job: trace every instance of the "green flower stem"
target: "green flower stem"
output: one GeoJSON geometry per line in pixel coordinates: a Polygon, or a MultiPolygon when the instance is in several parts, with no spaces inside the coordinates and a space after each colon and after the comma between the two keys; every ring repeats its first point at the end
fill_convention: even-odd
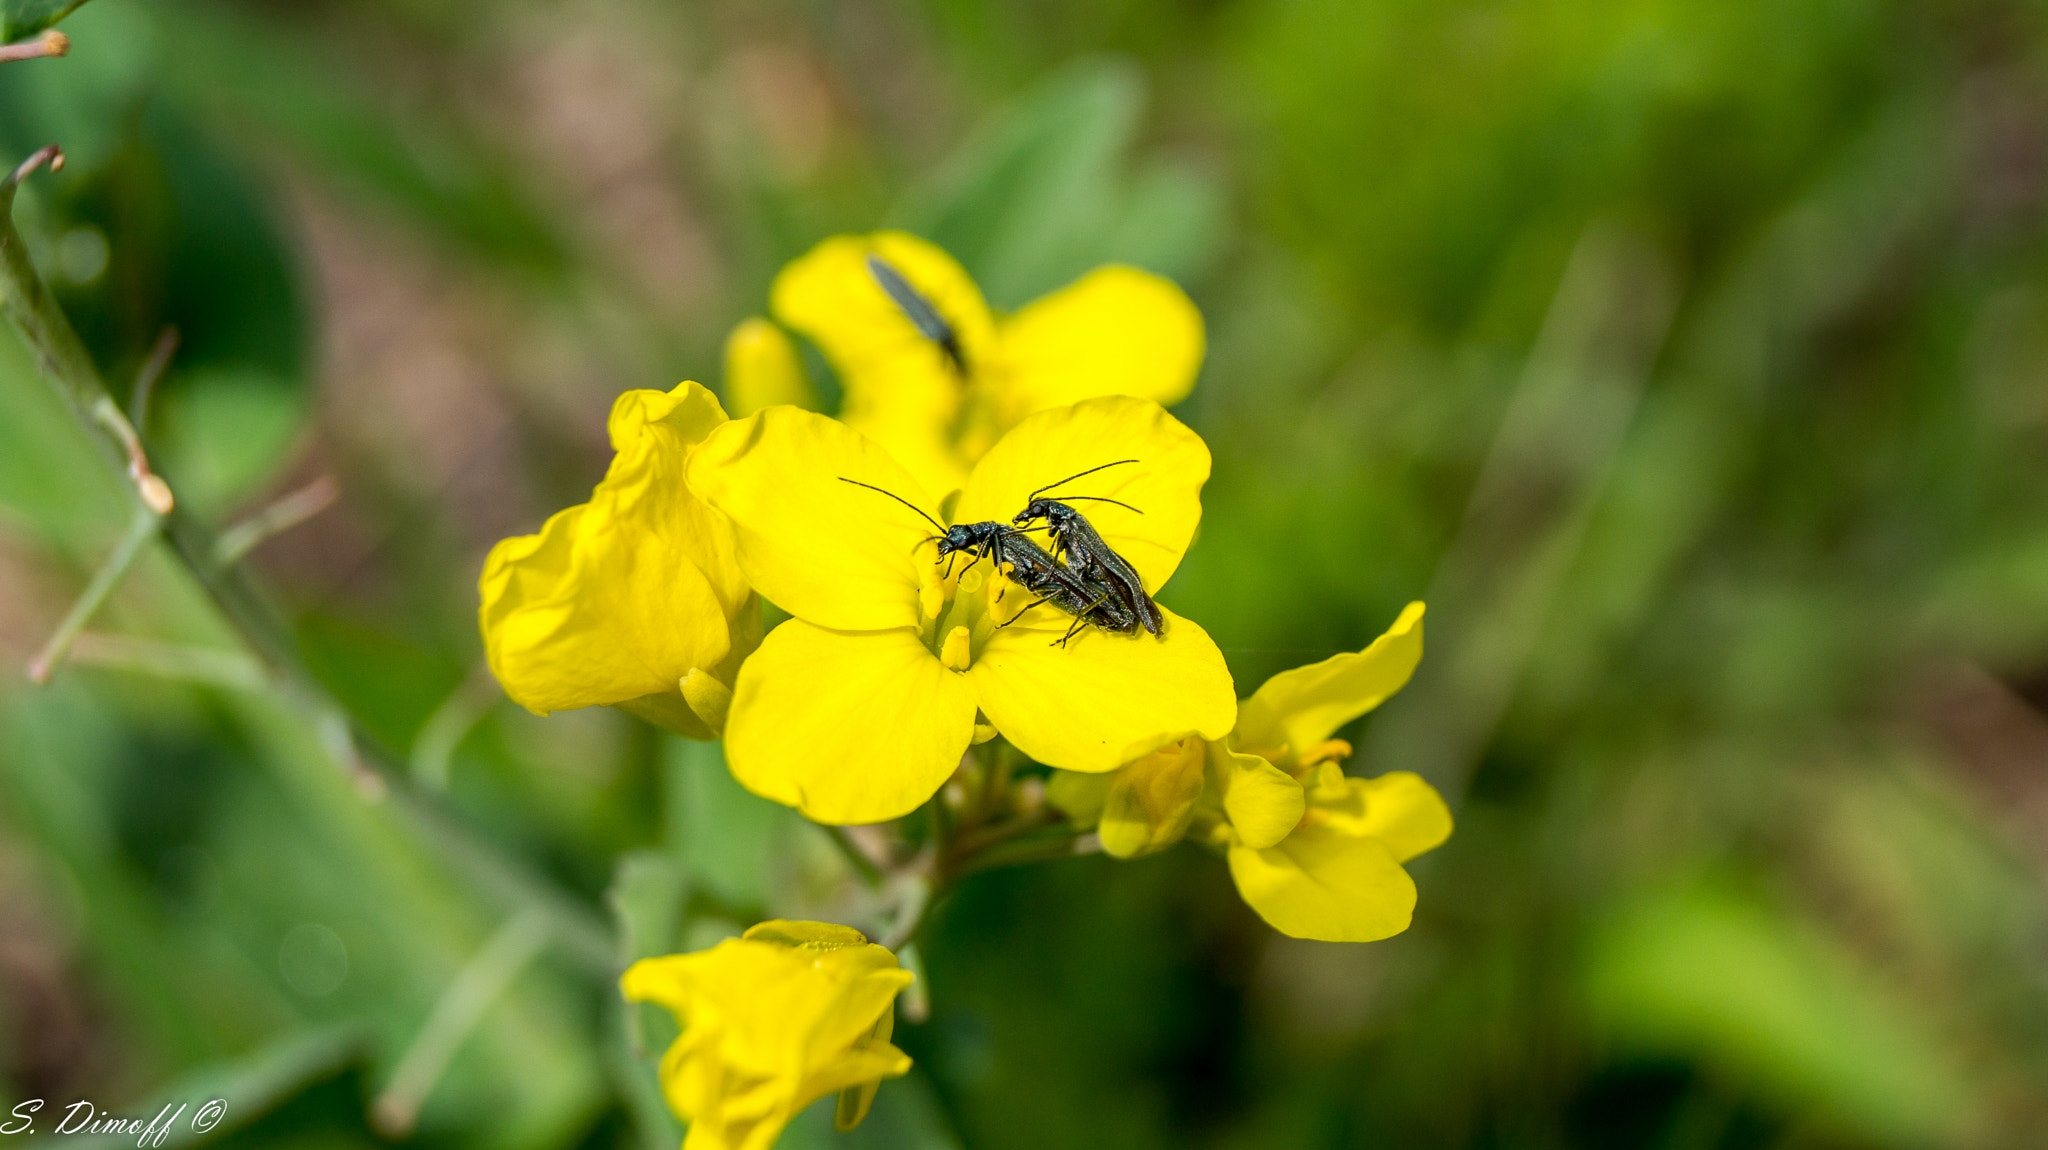
{"type": "Polygon", "coordinates": [[[174,325],[166,325],[160,334],[147,360],[138,373],[130,398],[129,417],[132,426],[138,429],[147,427],[150,402],[153,396],[155,386],[160,380],[180,344],[180,332],[174,325]]]}
{"type": "Polygon", "coordinates": [[[41,58],[64,56],[69,53],[70,39],[63,33],[52,29],[32,38],[0,46],[0,63],[41,58]]]}
{"type": "Polygon", "coordinates": [[[445,791],[454,752],[502,695],[487,665],[479,663],[419,728],[410,752],[409,769],[414,784],[436,793],[445,791]]]}
{"type": "Polygon", "coordinates": [[[882,866],[854,841],[847,830],[840,826],[818,824],[846,859],[851,867],[861,876],[866,885],[872,888],[881,885],[886,876],[882,866]]]}
{"type": "Polygon", "coordinates": [[[339,487],[331,477],[323,476],[268,505],[221,533],[215,545],[215,560],[222,567],[232,566],[263,541],[305,521],[332,505],[339,496],[339,487]]]}
{"type": "Polygon", "coordinates": [[[76,640],[92,617],[121,582],[146,543],[156,534],[160,517],[148,507],[138,507],[129,527],[45,645],[29,662],[27,675],[37,685],[46,685],[67,656],[76,640]]]}
{"type": "Polygon", "coordinates": [[[914,941],[907,941],[897,950],[900,966],[913,974],[914,980],[902,993],[898,1001],[903,1017],[911,1023],[920,1024],[928,1020],[930,1013],[930,1003],[928,978],[918,944],[914,941]]]}
{"type": "Polygon", "coordinates": [[[70,661],[76,664],[139,673],[226,689],[260,693],[273,689],[263,664],[243,652],[118,635],[89,632],[78,636],[70,661]]]}
{"type": "Polygon", "coordinates": [[[1023,821],[974,845],[972,850],[959,852],[946,873],[950,882],[985,870],[1072,857],[1100,849],[1088,845],[1091,837],[1064,825],[1049,825],[1043,820],[1023,821]]]}
{"type": "Polygon", "coordinates": [[[388,1083],[373,1104],[372,1115],[376,1128],[387,1137],[402,1138],[413,1132],[420,1109],[459,1048],[516,977],[539,954],[550,936],[548,916],[530,908],[507,920],[456,975],[433,1008],[421,1030],[401,1058],[388,1083]]]}
{"type": "Polygon", "coordinates": [[[585,904],[445,816],[417,794],[390,785],[391,773],[357,759],[354,746],[372,744],[351,726],[347,713],[302,663],[289,632],[240,566],[220,562],[220,544],[210,529],[170,499],[170,489],[149,471],[141,439],[109,394],[95,364],[36,271],[11,216],[19,182],[47,162],[54,171],[62,164],[62,152],[52,145],[38,151],[0,182],[0,309],[16,329],[44,375],[61,393],[81,425],[93,431],[108,465],[127,477],[140,511],[160,512],[155,525],[264,669],[264,675],[342,759],[343,766],[377,785],[358,788],[368,797],[393,796],[394,805],[416,831],[493,896],[545,915],[562,949],[595,977],[610,978],[617,974],[616,947],[601,916],[585,904]]]}
{"type": "Polygon", "coordinates": [[[932,902],[935,891],[932,881],[923,874],[907,873],[900,877],[901,895],[896,920],[878,942],[889,950],[897,950],[910,941],[922,926],[932,902]]]}

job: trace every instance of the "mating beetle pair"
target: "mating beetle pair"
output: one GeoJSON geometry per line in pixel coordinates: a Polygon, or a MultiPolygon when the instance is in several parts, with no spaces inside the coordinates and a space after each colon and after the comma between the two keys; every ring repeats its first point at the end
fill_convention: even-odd
{"type": "MultiPolygon", "coordinates": [[[[904,503],[937,527],[940,559],[961,552],[991,560],[998,570],[1008,564],[1013,579],[1038,598],[1023,610],[1047,602],[1074,616],[1074,622],[1059,642],[1063,646],[1087,622],[1120,634],[1134,634],[1139,627],[1156,636],[1161,633],[1165,620],[1132,565],[1110,547],[1084,516],[1067,503],[1085,500],[1109,502],[1143,514],[1122,501],[1098,496],[1044,497],[1044,493],[1105,468],[1139,461],[1128,459],[1102,464],[1040,488],[1027,496],[1027,506],[1008,524],[989,521],[944,527],[902,497],[865,483],[843,477],[843,481],[874,490],[904,503]],[[1041,548],[1024,532],[1049,529],[1051,548],[1041,548]],[[1042,522],[1043,528],[1023,525],[1042,522]]],[[[938,310],[898,269],[872,251],[864,259],[871,278],[923,338],[937,346],[954,372],[965,376],[968,365],[956,331],[938,310]]],[[[1002,626],[1015,622],[1025,611],[1020,611],[1002,626]]]]}
{"type": "Polygon", "coordinates": [[[1074,616],[1074,622],[1057,643],[1064,645],[1087,623],[1121,634],[1135,634],[1140,627],[1156,636],[1164,629],[1164,616],[1147,592],[1136,570],[1104,540],[1086,518],[1066,502],[1088,500],[1110,502],[1142,514],[1137,508],[1107,497],[1070,495],[1053,498],[1043,494],[1070,481],[1111,466],[1138,462],[1134,458],[1101,465],[1032,491],[1025,508],[1008,524],[990,521],[943,526],[913,504],[884,489],[841,476],[842,481],[878,492],[907,505],[941,532],[926,541],[937,541],[940,560],[962,552],[972,555],[971,564],[988,558],[999,570],[1007,564],[1012,579],[1037,598],[1000,626],[1012,624],[1032,607],[1046,602],[1074,616]],[[1051,549],[1042,548],[1025,533],[1040,529],[1051,531],[1051,549]],[[1043,521],[1043,528],[1020,525],[1043,521]]]}

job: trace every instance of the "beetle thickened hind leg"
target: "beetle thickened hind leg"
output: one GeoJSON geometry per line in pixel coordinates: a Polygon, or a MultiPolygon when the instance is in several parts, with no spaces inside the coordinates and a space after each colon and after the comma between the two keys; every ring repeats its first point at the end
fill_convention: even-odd
{"type": "Polygon", "coordinates": [[[1110,597],[1106,594],[1099,597],[1075,615],[1073,620],[1065,634],[1051,645],[1064,648],[1080,629],[1089,622],[1088,615],[1106,603],[1110,597]]]}
{"type": "Polygon", "coordinates": [[[998,629],[1005,628],[1018,621],[1023,615],[1033,608],[1048,601],[1047,598],[1039,598],[1021,609],[1009,620],[998,625],[998,629]]]}

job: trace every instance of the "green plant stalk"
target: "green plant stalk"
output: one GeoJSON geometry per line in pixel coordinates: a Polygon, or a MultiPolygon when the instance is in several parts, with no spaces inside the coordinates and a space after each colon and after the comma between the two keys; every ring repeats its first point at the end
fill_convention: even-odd
{"type": "Polygon", "coordinates": [[[39,685],[46,685],[67,656],[86,625],[123,579],[144,546],[156,532],[159,518],[147,508],[137,508],[130,526],[42,649],[31,661],[28,671],[29,678],[39,685]]]}
{"type": "MultiPolygon", "coordinates": [[[[305,667],[286,628],[240,566],[221,562],[219,542],[211,529],[146,481],[162,482],[148,472],[139,440],[111,396],[88,352],[37,272],[11,217],[19,182],[47,161],[55,171],[62,163],[62,152],[52,145],[37,152],[0,182],[0,309],[16,329],[43,374],[63,396],[79,423],[90,431],[108,465],[127,478],[137,514],[156,514],[162,535],[240,637],[271,674],[283,698],[297,701],[308,722],[322,728],[340,723],[359,745],[374,745],[347,720],[347,712],[305,667]]],[[[374,793],[395,795],[408,821],[492,894],[545,912],[564,951],[598,978],[616,975],[616,948],[601,916],[516,860],[510,859],[413,793],[392,785],[393,772],[363,765],[379,785],[374,793]]]]}

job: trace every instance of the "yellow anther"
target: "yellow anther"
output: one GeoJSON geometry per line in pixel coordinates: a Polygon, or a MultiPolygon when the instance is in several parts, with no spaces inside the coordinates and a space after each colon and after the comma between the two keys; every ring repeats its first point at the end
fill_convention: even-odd
{"type": "Polygon", "coordinates": [[[1351,756],[1353,748],[1347,741],[1339,739],[1330,739],[1307,748],[1302,752],[1299,765],[1305,767],[1325,762],[1342,760],[1351,756]]]}
{"type": "MultiPolygon", "coordinates": [[[[998,614],[997,608],[1014,584],[1012,580],[1002,571],[996,569],[986,580],[986,600],[988,611],[991,615],[998,614]]],[[[1019,600],[1012,610],[1020,609],[1026,600],[1019,600]]]]}
{"type": "Polygon", "coordinates": [[[919,603],[922,616],[927,621],[936,620],[944,609],[947,597],[945,587],[937,566],[919,563],[919,603]]]}
{"type": "Polygon", "coordinates": [[[964,672],[970,666],[970,642],[969,629],[963,625],[956,625],[948,634],[941,649],[940,658],[943,665],[956,672],[964,672]]]}

